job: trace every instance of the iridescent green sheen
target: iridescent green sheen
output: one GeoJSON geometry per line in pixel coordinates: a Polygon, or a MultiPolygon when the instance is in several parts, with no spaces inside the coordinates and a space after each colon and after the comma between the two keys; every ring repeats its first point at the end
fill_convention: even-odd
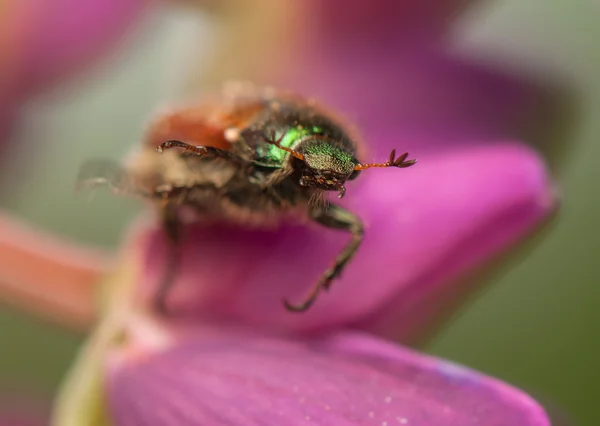
{"type": "MultiPolygon", "coordinates": [[[[256,147],[257,158],[262,162],[267,164],[280,165],[283,163],[288,153],[285,151],[272,144],[265,143],[256,147]]],[[[306,136],[320,133],[320,128],[316,127],[319,132],[314,132],[315,128],[311,129],[300,127],[285,129],[285,134],[280,142],[281,146],[293,149],[296,144],[306,136]]],[[[280,138],[284,131],[275,132],[275,138],[280,138]]]]}

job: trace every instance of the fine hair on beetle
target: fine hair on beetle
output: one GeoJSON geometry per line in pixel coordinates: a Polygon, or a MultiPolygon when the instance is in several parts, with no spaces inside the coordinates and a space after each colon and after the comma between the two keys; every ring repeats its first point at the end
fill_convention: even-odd
{"type": "Polygon", "coordinates": [[[308,220],[330,229],[344,230],[350,234],[350,240],[309,291],[301,303],[293,304],[284,299],[283,304],[290,312],[303,312],[309,309],[323,290],[328,290],[356,253],[363,239],[364,227],[358,216],[328,199],[329,193],[341,198],[347,193],[347,184],[371,168],[409,168],[417,162],[405,153],[397,157],[395,149],[391,151],[386,162],[378,163],[363,163],[357,158],[364,149],[362,141],[346,122],[313,100],[293,94],[238,83],[201,102],[183,105],[162,113],[152,121],[142,142],[125,163],[121,164],[108,160],[91,160],[82,166],[78,182],[79,187],[108,186],[114,193],[134,196],[149,200],[157,210],[168,239],[169,253],[165,260],[165,272],[154,298],[156,311],[167,313],[170,289],[176,278],[179,264],[179,250],[183,231],[182,210],[192,213],[195,221],[206,222],[218,220],[249,227],[268,227],[281,220],[308,220]]]}

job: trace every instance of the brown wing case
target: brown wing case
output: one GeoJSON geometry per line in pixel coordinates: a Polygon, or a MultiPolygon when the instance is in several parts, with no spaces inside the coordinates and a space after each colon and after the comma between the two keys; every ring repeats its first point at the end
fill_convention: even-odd
{"type": "Polygon", "coordinates": [[[168,140],[177,140],[196,146],[209,146],[225,150],[229,150],[233,141],[226,138],[225,131],[231,128],[241,131],[253,125],[259,125],[271,114],[277,113],[282,104],[289,103],[300,109],[310,107],[311,114],[327,116],[344,129],[345,133],[349,134],[356,146],[358,154],[362,157],[365,153],[365,148],[355,128],[339,115],[312,99],[306,99],[291,92],[277,91],[267,88],[258,88],[250,84],[239,83],[233,82],[218,95],[207,98],[204,102],[185,106],[181,106],[162,113],[151,123],[147,132],[144,145],[154,149],[162,143],[168,140]]]}
{"type": "Polygon", "coordinates": [[[168,140],[178,140],[193,145],[209,146],[226,150],[230,149],[231,142],[225,138],[225,131],[231,128],[242,129],[250,125],[264,109],[264,102],[261,98],[234,99],[215,98],[198,105],[180,107],[159,115],[150,125],[145,138],[145,144],[153,148],[168,140]]]}

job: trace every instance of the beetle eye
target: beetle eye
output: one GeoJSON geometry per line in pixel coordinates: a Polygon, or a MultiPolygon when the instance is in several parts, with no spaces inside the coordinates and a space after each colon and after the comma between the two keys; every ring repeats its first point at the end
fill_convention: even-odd
{"type": "Polygon", "coordinates": [[[349,176],[348,180],[353,180],[358,177],[359,173],[360,175],[360,170],[355,170],[355,172],[354,170],[350,176],[349,176]]]}

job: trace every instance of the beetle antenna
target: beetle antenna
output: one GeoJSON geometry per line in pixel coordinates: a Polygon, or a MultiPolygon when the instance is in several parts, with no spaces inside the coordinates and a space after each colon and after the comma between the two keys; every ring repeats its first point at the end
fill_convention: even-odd
{"type": "Polygon", "coordinates": [[[397,158],[395,157],[396,153],[396,149],[393,149],[390,154],[388,162],[382,163],[376,163],[360,164],[360,163],[355,166],[354,170],[365,170],[370,168],[379,167],[381,168],[390,167],[406,168],[414,165],[417,161],[416,159],[406,160],[409,154],[410,153],[406,152],[397,158]]]}

